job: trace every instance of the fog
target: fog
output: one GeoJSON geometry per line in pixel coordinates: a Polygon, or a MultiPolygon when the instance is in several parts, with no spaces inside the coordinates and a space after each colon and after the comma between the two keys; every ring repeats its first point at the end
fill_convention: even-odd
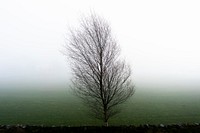
{"type": "Polygon", "coordinates": [[[5,1],[0,1],[0,79],[0,89],[9,88],[19,88],[23,87],[30,89],[36,87],[40,88],[45,87],[62,87],[67,88],[70,83],[71,74],[68,62],[64,55],[61,53],[69,27],[77,27],[80,19],[83,15],[87,15],[92,11],[105,18],[109,23],[112,29],[113,35],[117,40],[121,48],[122,58],[126,60],[132,67],[134,84],[139,88],[143,87],[163,89],[162,88],[185,90],[199,90],[200,85],[199,81],[200,77],[200,26],[200,1],[173,0],[163,1],[156,0],[150,1],[144,0],[138,1],[126,0],[128,1],[104,0],[99,1],[95,0],[87,0],[83,1],[79,0],[68,1],[64,0],[51,1],[47,0],[32,0],[28,1],[24,0],[7,0],[5,1]]]}

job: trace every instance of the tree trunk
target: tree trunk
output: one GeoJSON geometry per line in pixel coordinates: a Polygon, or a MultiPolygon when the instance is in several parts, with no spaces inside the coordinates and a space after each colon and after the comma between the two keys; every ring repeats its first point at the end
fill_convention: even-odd
{"type": "Polygon", "coordinates": [[[108,119],[107,116],[108,118],[107,113],[106,106],[104,106],[104,123],[107,128],[108,126],[108,119]]]}
{"type": "Polygon", "coordinates": [[[106,121],[108,120],[104,121],[104,126],[108,127],[108,121],[106,121]]]}

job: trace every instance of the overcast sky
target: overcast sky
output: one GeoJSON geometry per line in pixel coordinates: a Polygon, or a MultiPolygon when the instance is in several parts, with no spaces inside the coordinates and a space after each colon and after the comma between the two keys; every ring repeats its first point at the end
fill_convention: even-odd
{"type": "Polygon", "coordinates": [[[41,86],[67,86],[70,76],[70,70],[66,59],[61,53],[62,47],[65,43],[65,37],[68,27],[77,27],[80,19],[83,15],[87,15],[92,11],[105,18],[109,23],[112,29],[114,36],[120,45],[123,58],[131,65],[133,72],[133,80],[136,86],[150,86],[154,87],[159,86],[176,86],[188,88],[195,88],[200,85],[200,7],[200,2],[191,0],[168,0],[166,1],[158,0],[84,0],[0,0],[0,90],[6,86],[28,86],[32,85],[41,86]]]}

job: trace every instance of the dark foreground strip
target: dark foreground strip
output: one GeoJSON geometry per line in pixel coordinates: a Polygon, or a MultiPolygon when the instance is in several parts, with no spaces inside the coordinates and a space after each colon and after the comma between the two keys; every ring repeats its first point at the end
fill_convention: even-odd
{"type": "Polygon", "coordinates": [[[88,126],[74,127],[60,126],[56,127],[54,126],[50,127],[44,126],[27,126],[19,125],[15,126],[3,125],[0,126],[0,133],[200,133],[200,126],[197,122],[196,124],[190,125],[185,124],[181,125],[165,125],[161,124],[157,126],[153,125],[143,125],[135,127],[136,126],[111,126],[107,127],[93,126],[88,126]]]}

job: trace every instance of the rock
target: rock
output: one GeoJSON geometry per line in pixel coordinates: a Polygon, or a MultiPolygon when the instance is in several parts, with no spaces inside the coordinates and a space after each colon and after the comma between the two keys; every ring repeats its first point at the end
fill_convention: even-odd
{"type": "Polygon", "coordinates": [[[10,125],[6,125],[6,129],[10,129],[12,127],[10,125]]]}
{"type": "Polygon", "coordinates": [[[166,127],[162,124],[158,125],[163,128],[164,127],[166,127]]]}
{"type": "Polygon", "coordinates": [[[145,124],[144,127],[149,128],[149,124],[145,124]]]}

